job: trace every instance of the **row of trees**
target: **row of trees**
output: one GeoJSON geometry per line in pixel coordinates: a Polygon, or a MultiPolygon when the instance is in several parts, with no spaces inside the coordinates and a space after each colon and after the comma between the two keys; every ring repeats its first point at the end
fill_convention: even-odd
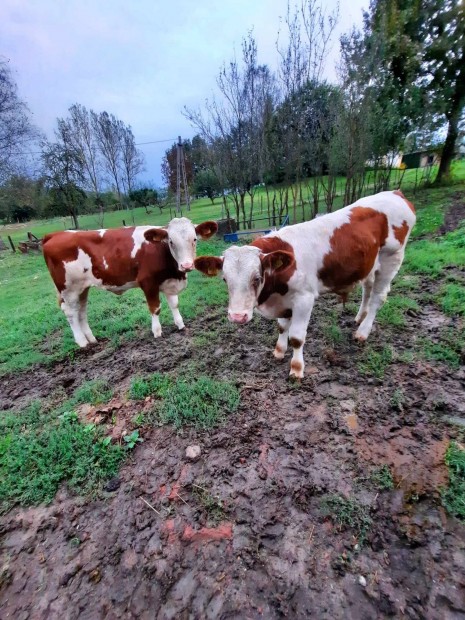
{"type": "MultiPolygon", "coordinates": [[[[217,77],[217,92],[200,108],[183,110],[199,134],[184,144],[187,178],[193,194],[221,198],[228,217],[231,210],[241,226],[252,226],[258,186],[265,187],[266,205],[260,196],[260,212],[265,209],[274,224],[290,209],[294,220],[315,215],[322,200],[330,211],[338,194],[347,204],[366,192],[380,191],[400,182],[402,176],[395,172],[395,154],[407,148],[432,145],[441,126],[448,128],[436,183],[448,180],[465,104],[465,4],[459,0],[372,0],[361,30],[354,29],[341,38],[337,85],[324,80],[324,68],[339,15],[325,12],[321,0],[300,0],[294,10],[289,5],[276,45],[276,71],[259,62],[257,44],[251,32],[243,41],[240,56],[225,64],[217,77]]],[[[67,117],[58,119],[54,141],[45,141],[30,122],[26,105],[19,99],[8,63],[0,60],[0,217],[25,218],[25,203],[12,206],[11,195],[24,196],[34,186],[34,208],[41,213],[71,214],[77,227],[77,214],[84,209],[99,212],[101,221],[107,208],[129,208],[134,204],[153,204],[157,197],[152,188],[138,188],[135,181],[143,168],[142,154],[137,149],[131,127],[107,112],[98,113],[77,104],[72,106],[67,117]],[[25,154],[33,142],[41,152],[41,170],[31,182],[25,154]]],[[[169,190],[176,191],[176,145],[167,150],[161,169],[169,190]]]]}
{"type": "MultiPolygon", "coordinates": [[[[222,197],[227,213],[231,207],[236,219],[244,226],[251,226],[256,188],[265,185],[268,211],[276,220],[290,206],[295,221],[299,204],[304,209],[304,193],[311,207],[310,216],[315,214],[321,199],[331,211],[336,194],[342,191],[344,204],[352,202],[365,192],[381,191],[392,185],[396,154],[407,147],[430,146],[437,138],[437,129],[445,125],[447,133],[436,183],[447,180],[457,140],[460,119],[465,105],[465,4],[459,0],[372,0],[361,31],[354,29],[341,38],[337,85],[324,80],[324,66],[338,16],[326,13],[318,0],[302,0],[293,12],[288,6],[284,31],[279,33],[277,47],[277,72],[259,63],[257,45],[251,32],[243,41],[240,60],[234,59],[223,66],[217,78],[217,93],[200,109],[185,109],[184,113],[198,131],[198,136],[185,143],[188,175],[192,191],[197,194],[222,197]],[[340,176],[345,178],[343,189],[336,187],[340,176]],[[246,212],[246,195],[250,206],[246,212]]],[[[165,155],[162,170],[168,187],[175,188],[176,154],[174,145],[165,155]]],[[[395,184],[402,176],[395,174],[395,184]]]]}
{"type": "Polygon", "coordinates": [[[31,122],[26,104],[18,97],[16,84],[7,61],[0,60],[0,218],[4,221],[20,221],[32,216],[69,215],[73,220],[74,226],[78,228],[78,214],[83,211],[99,213],[102,226],[105,210],[124,206],[128,208],[136,204],[145,206],[158,202],[158,196],[154,187],[137,187],[137,178],[144,168],[143,155],[137,148],[131,127],[112,114],[105,112],[98,113],[78,104],[71,106],[67,118],[58,118],[53,141],[47,140],[31,122]],[[40,167],[31,171],[31,154],[35,153],[40,152],[40,167]]]}
{"type": "Polygon", "coordinates": [[[103,226],[105,202],[102,198],[102,191],[109,186],[114,187],[118,203],[122,202],[122,197],[129,197],[134,190],[137,176],[143,169],[143,158],[136,146],[131,127],[107,112],[97,113],[92,110],[88,111],[83,105],[75,104],[70,108],[68,118],[58,118],[54,142],[42,142],[42,159],[44,164],[45,178],[53,193],[57,207],[68,212],[78,228],[77,216],[86,199],[85,189],[92,195],[103,226]]]}

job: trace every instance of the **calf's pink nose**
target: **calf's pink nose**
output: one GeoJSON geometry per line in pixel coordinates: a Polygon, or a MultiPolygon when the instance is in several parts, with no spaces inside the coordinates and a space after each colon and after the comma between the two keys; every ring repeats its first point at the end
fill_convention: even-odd
{"type": "Polygon", "coordinates": [[[193,263],[191,262],[185,262],[180,265],[183,270],[188,271],[192,271],[193,269],[193,263]]]}
{"type": "Polygon", "coordinates": [[[241,324],[245,324],[248,320],[248,313],[236,313],[230,312],[228,313],[229,319],[232,323],[233,322],[241,324]]]}

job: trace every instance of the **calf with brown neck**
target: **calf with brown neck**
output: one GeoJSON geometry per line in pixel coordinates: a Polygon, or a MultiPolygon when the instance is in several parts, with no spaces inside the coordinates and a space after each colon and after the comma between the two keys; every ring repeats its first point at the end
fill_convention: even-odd
{"type": "Polygon", "coordinates": [[[355,320],[359,326],[355,334],[357,340],[364,341],[368,338],[377,312],[389,292],[391,282],[402,264],[406,244],[416,218],[413,206],[399,191],[390,191],[363,198],[352,205],[305,223],[287,227],[256,240],[248,246],[227,248],[222,257],[198,257],[195,262],[195,267],[210,277],[222,271],[229,293],[228,320],[241,324],[247,323],[252,319],[254,308],[266,318],[277,319],[279,335],[274,352],[276,358],[283,359],[289,343],[293,349],[290,376],[301,380],[304,373],[303,347],[314,302],[322,292],[335,292],[344,299],[357,283],[361,283],[363,288],[362,302],[355,320]]]}
{"type": "Polygon", "coordinates": [[[43,240],[43,253],[48,268],[57,289],[59,304],[69,322],[76,342],[81,348],[96,341],[87,321],[87,300],[90,287],[98,287],[119,295],[131,288],[139,287],[143,290],[152,318],[152,331],[155,338],[161,337],[160,310],[160,292],[164,293],[173,315],[175,324],[180,330],[184,328],[184,323],[178,308],[178,295],[187,285],[186,273],[193,269],[196,252],[197,237],[208,240],[218,229],[216,222],[205,222],[196,226],[186,218],[175,218],[165,227],[140,226],[88,231],[62,231],[46,235],[43,240]]]}

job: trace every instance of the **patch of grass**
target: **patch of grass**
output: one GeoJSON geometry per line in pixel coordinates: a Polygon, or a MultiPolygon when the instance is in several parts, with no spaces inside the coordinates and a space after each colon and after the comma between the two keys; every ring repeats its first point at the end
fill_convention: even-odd
{"type": "Polygon", "coordinates": [[[365,349],[362,360],[359,362],[358,367],[359,371],[364,375],[373,376],[379,379],[383,379],[386,369],[393,361],[393,355],[392,348],[386,345],[379,352],[369,346],[365,349]]]}
{"type": "Polygon", "coordinates": [[[165,375],[159,373],[155,373],[147,377],[135,377],[132,379],[128,395],[131,400],[142,400],[151,395],[156,394],[160,396],[164,396],[168,390],[171,383],[171,379],[165,375]]]}
{"type": "Polygon", "coordinates": [[[359,545],[362,546],[368,530],[372,523],[368,508],[362,505],[354,498],[347,498],[337,494],[324,497],[321,504],[323,510],[323,514],[330,517],[333,522],[341,529],[349,529],[353,530],[358,540],[359,545]]]}
{"type": "Polygon", "coordinates": [[[432,240],[423,239],[408,244],[407,249],[404,266],[408,272],[416,274],[424,274],[437,279],[442,273],[445,267],[465,267],[465,226],[462,224],[459,228],[436,239],[432,240]]]}
{"type": "Polygon", "coordinates": [[[93,405],[97,405],[106,403],[112,399],[113,391],[104,380],[92,380],[84,383],[75,390],[72,402],[75,404],[80,404],[87,403],[93,405]]]}
{"type": "MultiPolygon", "coordinates": [[[[392,284],[392,290],[396,292],[400,292],[404,293],[412,291],[417,291],[419,288],[421,278],[417,275],[413,275],[404,273],[400,273],[394,280],[392,284]]],[[[393,299],[391,295],[388,299],[393,299]]]]}
{"type": "Polygon", "coordinates": [[[227,415],[236,411],[240,401],[240,393],[234,384],[224,381],[217,381],[205,376],[201,376],[194,379],[179,379],[173,382],[167,391],[163,401],[160,406],[159,414],[160,420],[164,423],[170,423],[179,428],[187,424],[204,429],[214,427],[223,421],[227,415]]]}
{"type": "Polygon", "coordinates": [[[374,486],[381,491],[393,489],[394,487],[394,483],[390,469],[387,465],[384,465],[372,471],[370,475],[370,479],[374,486]]]}
{"type": "Polygon", "coordinates": [[[445,461],[449,471],[449,485],[442,493],[442,501],[444,506],[449,513],[458,518],[465,521],[465,449],[456,442],[451,442],[445,457],[445,461]]]}
{"type": "Polygon", "coordinates": [[[457,283],[449,283],[442,287],[441,292],[437,299],[443,311],[450,316],[465,316],[465,286],[457,283]]]}
{"type": "Polygon", "coordinates": [[[16,504],[28,505],[52,501],[61,484],[65,482],[72,491],[83,493],[87,493],[96,489],[104,482],[116,474],[124,456],[124,451],[120,446],[111,444],[111,440],[102,436],[102,431],[94,425],[82,425],[77,420],[77,416],[70,413],[60,415],[60,410],[47,411],[38,403],[34,403],[22,412],[3,412],[0,418],[0,511],[6,511],[16,504]]]}
{"type": "Polygon", "coordinates": [[[435,199],[430,200],[427,204],[417,204],[417,221],[412,233],[412,238],[422,237],[422,236],[436,232],[444,223],[444,216],[446,207],[449,203],[447,199],[444,199],[443,193],[440,193],[440,197],[435,199]]]}
{"type": "Polygon", "coordinates": [[[419,354],[425,359],[431,361],[438,361],[446,364],[455,369],[460,368],[465,350],[465,330],[451,329],[442,330],[440,334],[440,342],[435,342],[422,338],[418,340],[419,354]]]}
{"type": "Polygon", "coordinates": [[[345,340],[345,336],[339,326],[335,324],[324,324],[323,327],[323,335],[325,340],[330,344],[334,346],[341,343],[345,340]]]}
{"type": "Polygon", "coordinates": [[[377,319],[381,325],[391,325],[397,327],[402,327],[406,325],[405,315],[409,309],[418,312],[421,310],[417,302],[409,297],[396,295],[390,295],[377,315],[377,319]]]}

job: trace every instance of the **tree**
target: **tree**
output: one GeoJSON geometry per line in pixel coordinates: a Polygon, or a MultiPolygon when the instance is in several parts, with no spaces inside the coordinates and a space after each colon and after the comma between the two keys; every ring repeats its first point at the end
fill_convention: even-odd
{"type": "Polygon", "coordinates": [[[3,180],[14,171],[18,162],[22,157],[23,151],[29,147],[30,143],[40,137],[40,133],[31,123],[29,117],[29,111],[26,105],[19,97],[17,93],[17,88],[6,60],[0,59],[0,180],[3,180]]]}
{"type": "Polygon", "coordinates": [[[214,156],[214,166],[212,157],[209,167],[214,170],[221,186],[228,189],[235,205],[237,223],[242,217],[243,227],[250,225],[253,209],[255,189],[263,177],[265,165],[265,130],[268,115],[273,108],[276,93],[274,77],[267,66],[258,64],[258,53],[255,41],[250,32],[248,36],[242,43],[242,60],[240,64],[235,58],[228,64],[223,66],[217,78],[219,97],[206,102],[205,112],[185,109],[185,115],[199,131],[202,138],[207,143],[210,154],[214,156]],[[245,195],[249,193],[251,206],[248,217],[245,211],[245,195]]]}
{"type": "Polygon", "coordinates": [[[26,221],[41,215],[41,213],[45,199],[45,194],[43,190],[43,182],[41,178],[37,180],[21,174],[17,174],[9,177],[7,181],[0,186],[0,218],[5,222],[9,222],[26,221]]]}
{"type": "Polygon", "coordinates": [[[92,125],[91,114],[85,107],[79,104],[75,104],[69,108],[69,118],[61,121],[67,124],[67,129],[72,148],[77,152],[80,159],[83,163],[84,181],[86,189],[94,193],[95,198],[95,202],[101,213],[101,218],[103,221],[103,208],[104,204],[101,195],[104,181],[103,176],[103,163],[96,134],[92,125]]]}
{"type": "MultiPolygon", "coordinates": [[[[391,101],[398,110],[398,120],[393,129],[394,135],[401,133],[405,136],[413,129],[423,129],[434,124],[434,117],[447,123],[447,134],[436,182],[440,182],[448,177],[458,135],[459,122],[465,105],[465,4],[460,0],[372,0],[369,11],[365,17],[365,56],[374,55],[373,50],[377,51],[378,66],[376,71],[370,70],[369,77],[383,83],[383,97],[378,99],[378,103],[391,101]]],[[[383,106],[379,118],[383,118],[383,106]]]]}
{"type": "Polygon", "coordinates": [[[198,171],[194,179],[193,188],[194,193],[199,196],[205,196],[209,198],[213,206],[215,197],[219,195],[222,189],[218,178],[212,169],[204,169],[198,171]]]}
{"type": "Polygon", "coordinates": [[[429,93],[437,111],[445,116],[447,124],[447,135],[441,157],[436,183],[440,183],[449,178],[451,162],[455,153],[455,149],[459,132],[459,124],[465,105],[465,3],[460,0],[425,0],[426,17],[425,24],[425,32],[426,36],[423,40],[425,45],[423,71],[426,77],[426,88],[429,93]]]}
{"type": "Polygon", "coordinates": [[[108,176],[110,181],[114,184],[119,202],[121,202],[123,185],[123,174],[122,145],[124,140],[123,136],[125,131],[124,124],[112,114],[105,112],[99,114],[92,111],[90,111],[92,127],[103,161],[104,168],[108,176]]]}
{"type": "Polygon", "coordinates": [[[122,173],[123,187],[129,195],[132,191],[137,177],[144,169],[144,160],[140,151],[136,148],[134,136],[130,126],[126,126],[121,129],[121,157],[122,173]]]}
{"type": "Polygon", "coordinates": [[[78,230],[78,215],[85,202],[86,195],[81,186],[85,181],[85,164],[81,152],[76,149],[72,137],[69,124],[62,119],[58,119],[58,127],[55,133],[56,143],[42,142],[42,156],[45,172],[45,178],[53,196],[52,207],[59,214],[66,214],[72,218],[74,227],[78,230]]]}
{"type": "Polygon", "coordinates": [[[152,205],[158,205],[159,203],[158,193],[156,189],[151,188],[147,187],[143,187],[131,191],[129,195],[130,200],[134,202],[136,205],[145,207],[147,213],[149,214],[148,207],[152,205]]]}

